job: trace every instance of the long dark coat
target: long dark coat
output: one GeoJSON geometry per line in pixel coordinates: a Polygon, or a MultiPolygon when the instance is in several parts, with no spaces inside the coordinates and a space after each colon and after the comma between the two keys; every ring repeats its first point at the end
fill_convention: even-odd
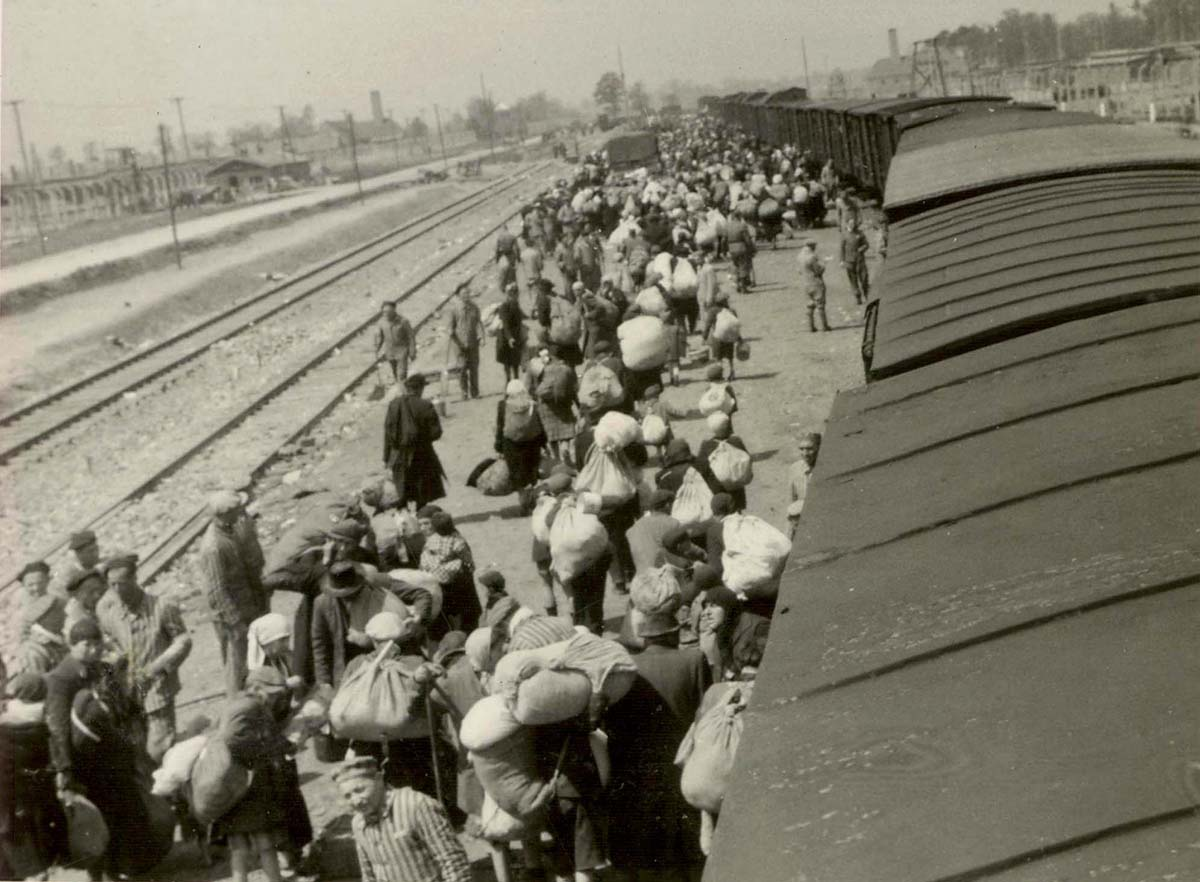
{"type": "Polygon", "coordinates": [[[407,393],[390,401],[385,421],[383,457],[385,464],[392,472],[401,508],[412,502],[419,507],[445,496],[443,480],[445,473],[432,443],[441,437],[442,430],[438,416],[433,404],[417,395],[407,393]]]}
{"type": "Polygon", "coordinates": [[[608,792],[610,817],[624,819],[621,835],[610,837],[609,848],[612,865],[619,869],[676,869],[704,862],[699,847],[700,814],[685,801],[680,790],[681,770],[673,762],[679,746],[689,728],[711,679],[707,663],[698,649],[674,649],[651,645],[633,657],[639,673],[630,692],[608,709],[605,728],[609,736],[611,778],[608,792]]]}
{"type": "Polygon", "coordinates": [[[25,722],[0,718],[0,873],[5,878],[23,878],[37,874],[68,857],[66,818],[56,794],[53,768],[50,761],[48,729],[43,721],[25,722]]]}

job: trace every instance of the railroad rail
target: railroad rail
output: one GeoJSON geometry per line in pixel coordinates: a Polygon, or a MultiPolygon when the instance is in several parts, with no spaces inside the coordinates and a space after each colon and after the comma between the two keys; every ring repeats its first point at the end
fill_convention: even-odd
{"type": "MultiPolygon", "coordinates": [[[[283,448],[304,434],[360,382],[375,370],[377,359],[369,357],[364,368],[359,360],[352,369],[331,370],[332,378],[317,378],[313,372],[322,368],[349,343],[362,336],[376,321],[378,315],[371,313],[336,339],[324,345],[315,354],[225,420],[101,512],[75,528],[102,532],[105,524],[119,520],[123,512],[219,440],[230,434],[247,420],[304,380],[322,388],[320,404],[314,409],[310,400],[295,408],[307,415],[283,439],[273,445],[269,453],[248,471],[253,476],[271,463],[283,448]]],[[[170,527],[143,550],[141,575],[148,582],[162,573],[203,530],[207,520],[202,509],[170,527]]],[[[503,218],[460,247],[397,296],[397,301],[406,301],[431,282],[458,264],[519,213],[520,207],[504,213],[503,218]]],[[[503,190],[535,177],[550,165],[543,163],[518,175],[503,190]]],[[[449,296],[449,291],[413,325],[418,328],[423,326],[449,296]]],[[[48,559],[66,547],[64,538],[38,556],[48,559]]],[[[380,254],[360,262],[352,269],[338,268],[337,279],[379,258],[380,254]]],[[[14,574],[0,584],[0,594],[18,583],[14,574]]],[[[353,253],[362,254],[365,249],[357,246],[353,253]]],[[[336,279],[328,279],[322,284],[327,285],[336,279]]],[[[493,190],[488,199],[501,191],[493,190]]],[[[469,211],[474,204],[457,213],[469,211]]],[[[204,346],[209,348],[215,340],[204,346]]]]}
{"type": "Polygon", "coordinates": [[[532,173],[527,171],[508,176],[362,243],[302,269],[294,276],[189,327],[151,347],[98,370],[0,417],[5,439],[0,450],[0,464],[162,376],[191,361],[215,345],[240,334],[265,319],[312,296],[340,280],[518,185],[532,173]]]}

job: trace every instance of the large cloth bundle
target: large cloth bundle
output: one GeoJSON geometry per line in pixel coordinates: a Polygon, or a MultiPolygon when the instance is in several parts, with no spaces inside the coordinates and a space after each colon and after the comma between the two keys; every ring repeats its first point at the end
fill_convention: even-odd
{"type": "Polygon", "coordinates": [[[521,725],[515,718],[501,695],[489,695],[479,700],[468,710],[460,726],[459,735],[460,743],[469,751],[481,751],[493,746],[521,729],[521,725]]]}
{"type": "Polygon", "coordinates": [[[711,503],[714,495],[701,474],[693,467],[689,467],[685,473],[672,505],[671,514],[683,527],[691,526],[711,519],[712,515],[711,503]]]}
{"type": "Polygon", "coordinates": [[[211,824],[235,806],[248,791],[251,781],[250,771],[235,760],[223,738],[219,736],[213,736],[207,740],[192,768],[190,787],[190,801],[193,815],[202,824],[211,824]]]}
{"type": "Polygon", "coordinates": [[[596,410],[617,405],[624,399],[624,393],[619,378],[609,367],[599,363],[589,366],[584,372],[580,380],[577,398],[580,405],[586,410],[596,410]]]}
{"type": "Polygon", "coordinates": [[[719,813],[732,771],[744,723],[744,711],[748,697],[748,690],[741,688],[743,684],[721,684],[710,687],[697,719],[692,725],[680,746],[675,759],[676,764],[682,766],[681,791],[686,801],[694,807],[715,815],[719,813]],[[710,701],[709,695],[715,693],[716,701],[710,701]]]}
{"type": "Polygon", "coordinates": [[[602,451],[611,453],[619,451],[641,440],[639,423],[631,416],[615,411],[611,411],[604,414],[598,422],[594,431],[594,444],[602,451]]]}
{"type": "Polygon", "coordinates": [[[672,284],[672,297],[678,299],[690,299],[696,296],[698,285],[698,279],[696,271],[690,261],[680,258],[677,262],[674,270],[672,284]]]}
{"type": "Polygon", "coordinates": [[[519,726],[514,732],[484,748],[471,749],[472,764],[484,790],[502,810],[517,819],[528,823],[538,818],[554,792],[554,783],[542,780],[538,772],[533,731],[527,727],[519,726]]]}
{"type": "MultiPolygon", "coordinates": [[[[552,569],[561,581],[568,582],[584,572],[607,551],[608,545],[607,531],[596,515],[583,513],[573,500],[564,500],[558,511],[550,528],[549,541],[552,569]]],[[[610,463],[615,455],[599,453],[606,463],[610,463]]],[[[605,467],[610,471],[618,467],[610,465],[605,467]]],[[[608,480],[602,476],[601,481],[608,480]]]]}
{"type": "Polygon", "coordinates": [[[440,614],[443,601],[443,590],[437,576],[425,570],[406,568],[398,568],[388,571],[387,575],[393,583],[400,583],[401,588],[416,588],[424,591],[430,595],[431,599],[430,619],[436,618],[440,614]]]}
{"type": "Polygon", "coordinates": [[[530,441],[538,437],[543,432],[537,409],[533,405],[518,407],[506,403],[504,413],[504,429],[503,434],[506,439],[515,443],[530,441]]]}
{"type": "Polygon", "coordinates": [[[669,252],[663,251],[653,257],[647,269],[647,276],[652,272],[657,272],[662,276],[661,283],[663,287],[669,290],[673,283],[673,255],[669,252]]]}
{"type": "Polygon", "coordinates": [[[665,420],[657,414],[651,413],[643,417],[640,427],[644,443],[652,445],[661,445],[666,442],[669,432],[669,428],[665,420]]]}
{"type": "Polygon", "coordinates": [[[735,406],[735,401],[729,393],[727,385],[723,382],[709,384],[710,385],[701,396],[698,403],[698,409],[702,415],[707,416],[717,412],[721,412],[731,414],[735,406]]]}
{"type": "Polygon", "coordinates": [[[729,343],[735,343],[740,339],[741,333],[740,319],[730,310],[723,308],[716,316],[713,327],[712,336],[720,342],[729,343]]]}
{"type": "Polygon", "coordinates": [[[597,446],[593,446],[589,451],[584,465],[574,480],[574,487],[577,492],[587,492],[599,497],[603,507],[610,510],[629,501],[637,494],[638,476],[635,469],[621,451],[610,452],[602,450],[597,446]]]}
{"type": "Polygon", "coordinates": [[[639,571],[633,578],[630,584],[630,602],[633,608],[645,615],[673,613],[682,604],[682,592],[676,568],[670,565],[664,565],[653,569],[639,571]]]}
{"type": "Polygon", "coordinates": [[[592,693],[590,680],[582,672],[555,668],[555,663],[560,660],[566,648],[566,641],[533,650],[510,652],[497,664],[493,679],[494,694],[503,696],[517,721],[525,725],[547,725],[574,718],[586,710],[592,693]]]}
{"type": "Polygon", "coordinates": [[[634,300],[634,304],[643,315],[660,317],[665,315],[669,309],[668,303],[661,290],[653,285],[638,292],[634,300]]]}
{"type": "Polygon", "coordinates": [[[654,315],[642,315],[624,322],[617,329],[622,361],[629,370],[641,371],[660,367],[667,362],[671,348],[670,337],[661,319],[654,315]]]}
{"type": "Polygon", "coordinates": [[[779,202],[773,198],[768,197],[758,204],[757,213],[760,220],[767,221],[773,221],[778,220],[781,216],[782,210],[779,202]]]}
{"type": "Polygon", "coordinates": [[[591,682],[593,695],[602,697],[610,704],[623,698],[631,689],[637,674],[637,668],[627,650],[615,641],[587,632],[580,632],[567,641],[561,655],[553,666],[559,669],[571,669],[585,673],[591,682]]]}
{"type": "Polygon", "coordinates": [[[695,240],[696,244],[702,247],[706,247],[715,244],[719,236],[719,230],[716,222],[706,219],[699,224],[695,235],[695,240]]]}
{"type": "Polygon", "coordinates": [[[499,311],[500,303],[492,303],[481,312],[481,322],[487,334],[491,336],[497,336],[502,328],[502,322],[499,315],[499,311]]]}
{"type": "Polygon", "coordinates": [[[330,704],[329,719],[335,734],[344,739],[373,742],[384,742],[404,738],[422,737],[429,734],[422,692],[412,675],[422,660],[418,657],[388,657],[391,644],[387,644],[371,661],[359,665],[343,678],[330,704]]]}
{"type": "Polygon", "coordinates": [[[747,486],[753,478],[752,461],[750,454],[721,439],[709,457],[708,462],[713,475],[726,491],[730,491],[747,486]]]}
{"type": "Polygon", "coordinates": [[[208,738],[208,734],[201,734],[177,743],[168,749],[163,757],[159,768],[152,773],[153,780],[152,793],[159,796],[170,797],[182,792],[191,777],[192,770],[208,738]]]}
{"type": "Polygon", "coordinates": [[[562,298],[555,297],[551,303],[551,321],[549,331],[550,340],[556,344],[563,345],[578,344],[582,329],[582,315],[578,307],[562,298]]]}
{"type": "Polygon", "coordinates": [[[550,530],[549,519],[557,510],[561,501],[553,495],[546,495],[539,498],[535,504],[531,517],[531,530],[535,540],[547,546],[550,540],[550,530]]]}
{"type": "Polygon", "coordinates": [[[722,555],[724,582],[733,592],[749,596],[772,597],[778,593],[779,580],[791,549],[791,542],[780,531],[754,515],[732,514],[725,519],[723,525],[724,551],[722,555]]]}
{"type": "Polygon", "coordinates": [[[504,458],[497,458],[480,473],[475,478],[475,485],[484,496],[505,496],[514,492],[512,483],[511,472],[507,462],[504,458]]]}
{"type": "Polygon", "coordinates": [[[518,841],[527,837],[531,832],[530,825],[510,815],[502,809],[490,795],[485,792],[483,804],[480,814],[480,835],[485,841],[500,843],[518,841]]]}

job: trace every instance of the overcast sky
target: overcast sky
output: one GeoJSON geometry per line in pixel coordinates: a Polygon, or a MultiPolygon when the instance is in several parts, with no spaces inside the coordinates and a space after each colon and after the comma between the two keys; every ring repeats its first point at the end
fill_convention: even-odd
{"type": "MultiPolygon", "coordinates": [[[[617,45],[622,46],[627,81],[644,80],[651,89],[672,77],[712,84],[729,78],[802,80],[801,35],[806,39],[810,69],[863,67],[887,53],[886,28],[898,26],[902,45],[964,23],[989,23],[1010,5],[1068,18],[1107,7],[1107,0],[845,0],[441,0],[39,0],[3,0],[1,89],[5,100],[19,97],[27,142],[36,142],[43,157],[56,142],[74,154],[85,141],[148,147],[160,121],[177,126],[172,96],[182,95],[189,134],[212,130],[221,141],[231,122],[275,119],[279,103],[296,112],[310,102],[322,119],[350,109],[359,119],[369,116],[368,90],[376,87],[399,119],[424,110],[431,125],[433,102],[456,111],[478,90],[481,72],[497,102],[505,102],[540,89],[572,102],[587,98],[600,74],[616,67],[617,45]]],[[[4,164],[18,162],[10,108],[2,117],[4,164]]]]}

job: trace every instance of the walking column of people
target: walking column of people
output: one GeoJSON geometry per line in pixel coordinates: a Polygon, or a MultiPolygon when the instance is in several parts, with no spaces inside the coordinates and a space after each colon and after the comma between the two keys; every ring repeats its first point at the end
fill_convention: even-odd
{"type": "MultiPolygon", "coordinates": [[[[464,285],[446,310],[447,370],[458,371],[464,400],[479,397],[480,350],[490,334],[507,382],[495,411],[493,456],[476,465],[448,462],[451,475],[490,496],[515,496],[530,525],[530,564],[522,573],[477,568],[471,547],[443,506],[447,474],[436,448],[444,427],[413,364],[415,333],[392,303],[384,303],[376,343],[397,384],[382,414],[381,468],[365,470],[360,488],[317,506],[277,542],[268,568],[244,491],[214,492],[198,567],[221,651],[226,700],[215,722],[178,731],[173,707],[192,639],[176,604],[139,587],[136,555],[102,547],[90,532],[72,537],[73,566],[55,579],[40,560],[22,571],[22,640],[0,718],[0,769],[11,786],[0,829],[0,875],[23,877],[70,864],[111,879],[146,871],[167,855],[177,822],[205,847],[226,846],[234,879],[245,879],[256,863],[270,880],[313,874],[313,833],[295,759],[306,746],[331,767],[349,810],[363,879],[466,880],[471,872],[458,830],[489,841],[496,878],[698,879],[715,825],[790,546],[787,535],[746,511],[753,491],[753,456],[738,434],[737,366],[753,356],[731,297],[753,294],[755,251],[825,222],[827,200],[836,199],[844,264],[857,301],[868,292],[859,204],[814,157],[791,148],[767,149],[700,117],[660,136],[661,167],[618,173],[595,153],[526,208],[519,233],[499,236],[494,261],[503,301],[481,311],[464,285]],[[672,408],[662,390],[698,368],[708,382],[691,411],[672,408]],[[671,425],[696,413],[707,435],[695,450],[671,425]],[[271,611],[277,590],[299,595],[293,616],[271,611]],[[737,291],[723,289],[716,267],[729,259],[737,291]],[[85,824],[108,831],[79,853],[85,824]],[[626,610],[619,620],[605,619],[605,598],[626,610]]],[[[822,263],[811,240],[798,257],[810,331],[828,330],[822,263]]],[[[791,476],[791,528],[799,519],[820,436],[808,433],[791,476]]]]}

